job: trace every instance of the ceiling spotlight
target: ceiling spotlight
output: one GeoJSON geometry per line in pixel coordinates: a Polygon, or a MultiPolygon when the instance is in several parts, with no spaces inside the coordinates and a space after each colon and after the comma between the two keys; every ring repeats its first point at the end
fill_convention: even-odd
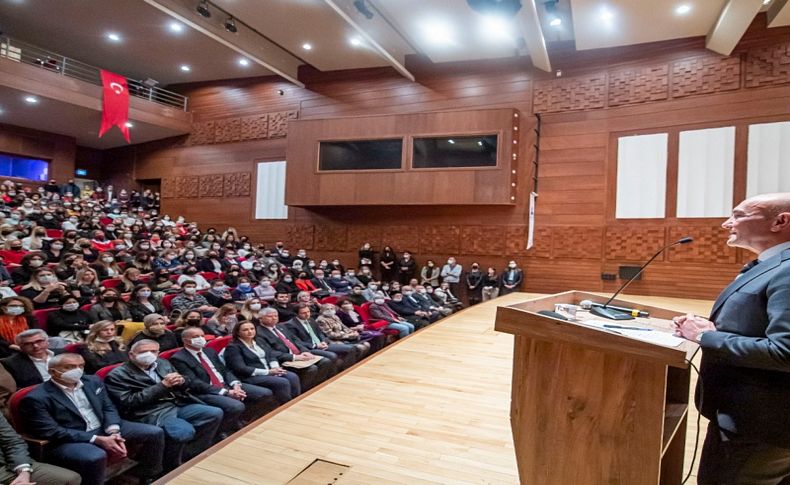
{"type": "Polygon", "coordinates": [[[559,17],[554,17],[549,23],[549,25],[553,27],[557,27],[561,26],[562,22],[562,19],[559,17]]]}
{"type": "Polygon", "coordinates": [[[201,0],[198,4],[196,8],[197,13],[206,18],[207,18],[211,17],[211,13],[207,0],[201,0]]]}
{"type": "Polygon", "coordinates": [[[108,33],[106,36],[109,40],[115,42],[119,42],[121,39],[120,35],[116,33],[108,33]]]}
{"type": "Polygon", "coordinates": [[[676,7],[675,12],[676,14],[680,15],[684,15],[690,12],[691,10],[691,6],[687,4],[683,4],[676,7]]]}
{"type": "Polygon", "coordinates": [[[24,101],[30,104],[34,104],[38,103],[38,98],[34,96],[26,96],[25,98],[24,96],[24,101]]]}
{"type": "Polygon", "coordinates": [[[449,24],[445,22],[437,20],[427,20],[422,25],[422,30],[426,40],[435,45],[441,46],[454,45],[455,43],[455,33],[453,27],[449,24]]]}
{"type": "Polygon", "coordinates": [[[477,142],[478,146],[483,146],[483,141],[479,141],[477,142]]]}
{"type": "Polygon", "coordinates": [[[179,33],[183,31],[183,25],[177,22],[172,22],[169,24],[169,28],[172,32],[179,33]]]}
{"type": "Polygon", "coordinates": [[[309,43],[304,43],[302,46],[303,49],[308,51],[312,50],[312,45],[309,43]]]}
{"type": "Polygon", "coordinates": [[[762,3],[764,5],[768,5],[773,0],[763,0],[762,3]]]}
{"type": "Polygon", "coordinates": [[[233,17],[228,17],[225,22],[224,25],[225,29],[229,32],[233,33],[237,33],[238,31],[234,20],[233,17]]]}
{"type": "Polygon", "coordinates": [[[455,141],[453,139],[449,139],[448,142],[450,144],[455,144],[455,141]]]}
{"type": "Polygon", "coordinates": [[[181,71],[185,72],[189,72],[191,71],[191,67],[188,65],[181,65],[180,68],[181,71]]]}
{"type": "Polygon", "coordinates": [[[244,58],[240,58],[238,61],[238,63],[242,66],[246,67],[250,65],[250,63],[248,59],[244,58]]]}
{"type": "Polygon", "coordinates": [[[374,13],[366,4],[365,0],[355,0],[353,3],[354,6],[359,13],[369,20],[374,17],[374,13]]]}
{"type": "Polygon", "coordinates": [[[128,128],[130,128],[134,127],[134,124],[130,122],[125,122],[125,126],[128,128]]]}
{"type": "Polygon", "coordinates": [[[614,18],[614,14],[611,11],[604,7],[600,11],[600,19],[604,21],[605,22],[609,22],[614,18]]]}
{"type": "MultiPolygon", "coordinates": [[[[487,15],[483,17],[481,26],[483,35],[489,40],[495,42],[508,42],[512,43],[514,41],[514,37],[512,33],[512,24],[511,20],[499,15],[487,15]]],[[[451,34],[445,34],[450,36],[451,34]]]]}
{"type": "Polygon", "coordinates": [[[278,95],[283,96],[285,94],[284,90],[280,89],[278,89],[277,92],[278,95]]]}
{"type": "Polygon", "coordinates": [[[352,37],[349,41],[350,44],[355,47],[358,47],[362,45],[362,42],[360,38],[356,37],[352,37]]]}

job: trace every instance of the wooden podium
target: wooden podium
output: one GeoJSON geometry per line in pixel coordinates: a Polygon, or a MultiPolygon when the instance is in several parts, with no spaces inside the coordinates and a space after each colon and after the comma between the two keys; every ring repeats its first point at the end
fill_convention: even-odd
{"type": "MultiPolygon", "coordinates": [[[[590,326],[540,315],[538,311],[555,309],[555,304],[566,303],[578,305],[582,300],[603,301],[600,295],[571,291],[497,309],[495,330],[515,335],[511,406],[511,423],[521,483],[525,485],[605,485],[679,484],[682,480],[690,380],[688,363],[699,348],[696,344],[687,341],[676,347],[661,346],[590,326]]],[[[611,304],[650,311],[650,317],[627,321],[605,321],[612,324],[648,327],[671,332],[671,318],[679,312],[617,300],[611,304]]],[[[586,312],[578,311],[577,320],[603,320],[586,312]]]]}

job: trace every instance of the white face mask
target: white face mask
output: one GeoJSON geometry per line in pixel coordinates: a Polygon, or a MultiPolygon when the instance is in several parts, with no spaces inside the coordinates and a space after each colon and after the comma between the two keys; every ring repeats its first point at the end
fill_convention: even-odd
{"type": "Polygon", "coordinates": [[[103,262],[108,263],[112,263],[114,259],[113,257],[103,257],[102,260],[103,262]]]}
{"type": "Polygon", "coordinates": [[[83,376],[84,372],[82,368],[75,368],[64,372],[60,375],[60,379],[69,384],[74,384],[78,383],[83,376]]]}
{"type": "Polygon", "coordinates": [[[63,305],[63,310],[68,311],[74,311],[78,309],[79,308],[79,304],[77,303],[68,303],[63,305]]]}
{"type": "Polygon", "coordinates": [[[192,295],[196,293],[196,288],[192,287],[187,287],[189,288],[184,288],[184,293],[188,295],[192,295]]]}
{"type": "Polygon", "coordinates": [[[262,305],[258,303],[259,304],[253,304],[249,305],[250,310],[254,311],[258,311],[261,309],[262,305]]]}
{"type": "Polygon", "coordinates": [[[21,315],[25,312],[25,308],[23,307],[15,307],[17,306],[12,307],[8,306],[10,307],[6,307],[6,313],[10,315],[16,316],[21,315]]]}
{"type": "Polygon", "coordinates": [[[141,365],[148,366],[154,363],[157,359],[157,355],[150,351],[135,355],[134,360],[141,365]]]}
{"type": "Polygon", "coordinates": [[[381,298],[378,298],[374,300],[374,303],[378,305],[383,305],[385,302],[385,300],[381,298]]]}
{"type": "Polygon", "coordinates": [[[30,266],[35,268],[40,267],[43,265],[43,261],[41,260],[35,259],[37,260],[30,260],[29,263],[30,266]]]}
{"type": "Polygon", "coordinates": [[[202,349],[206,344],[207,341],[206,341],[205,337],[200,336],[202,337],[198,337],[192,338],[190,342],[192,346],[202,349]]]}

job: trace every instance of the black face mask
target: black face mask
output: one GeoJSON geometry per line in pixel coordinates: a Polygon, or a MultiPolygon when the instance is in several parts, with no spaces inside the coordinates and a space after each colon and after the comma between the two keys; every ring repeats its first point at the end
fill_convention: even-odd
{"type": "Polygon", "coordinates": [[[202,319],[196,318],[189,318],[191,319],[186,319],[186,324],[189,326],[200,326],[201,320],[202,319]]]}

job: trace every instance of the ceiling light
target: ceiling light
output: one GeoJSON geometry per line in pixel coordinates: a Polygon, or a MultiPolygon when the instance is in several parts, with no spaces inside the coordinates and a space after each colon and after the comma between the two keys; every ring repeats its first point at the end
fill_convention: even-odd
{"type": "Polygon", "coordinates": [[[302,46],[303,49],[308,51],[312,50],[312,45],[309,43],[304,43],[302,46]]]}
{"type": "Polygon", "coordinates": [[[477,142],[478,146],[483,146],[483,141],[479,141],[477,142]]]}
{"type": "Polygon", "coordinates": [[[246,67],[250,65],[250,63],[248,59],[244,58],[240,58],[238,61],[238,63],[242,66],[246,67]]]}
{"type": "Polygon", "coordinates": [[[198,4],[196,8],[196,11],[202,16],[208,19],[211,15],[211,11],[210,13],[208,2],[205,0],[201,0],[198,4]]]}
{"type": "Polygon", "coordinates": [[[690,12],[691,10],[691,6],[687,4],[683,4],[676,7],[675,12],[676,14],[680,15],[684,15],[690,12]]]}
{"type": "Polygon", "coordinates": [[[172,22],[169,24],[169,28],[172,32],[179,33],[183,31],[183,25],[177,22],[172,22]]]}
{"type": "Polygon", "coordinates": [[[558,17],[554,17],[549,23],[550,26],[557,27],[561,26],[562,23],[562,19],[558,17]]]}
{"type": "Polygon", "coordinates": [[[614,18],[614,14],[609,10],[605,7],[602,7],[600,11],[600,19],[606,22],[610,21],[614,18]]]}
{"type": "Polygon", "coordinates": [[[34,96],[26,96],[25,98],[24,96],[24,101],[30,104],[34,104],[38,103],[38,98],[34,96]]]}
{"type": "Polygon", "coordinates": [[[421,29],[426,40],[433,45],[442,46],[446,46],[455,44],[455,32],[451,25],[443,21],[437,20],[423,22],[421,29]]]}
{"type": "Polygon", "coordinates": [[[110,32],[112,33],[109,33],[105,36],[111,41],[116,42],[120,42],[121,38],[119,34],[110,32]]]}
{"type": "Polygon", "coordinates": [[[450,144],[455,144],[455,141],[453,139],[449,139],[448,142],[450,144]]]}
{"type": "Polygon", "coordinates": [[[185,72],[189,72],[191,71],[191,67],[188,65],[181,65],[180,68],[181,71],[185,72]]]}
{"type": "Polygon", "coordinates": [[[507,42],[511,43],[515,40],[512,34],[512,22],[506,18],[498,15],[487,15],[483,17],[481,25],[483,36],[488,40],[495,42],[507,42]]]}
{"type": "Polygon", "coordinates": [[[225,22],[224,25],[225,29],[229,32],[233,33],[237,33],[238,32],[238,28],[237,28],[234,20],[233,17],[228,17],[225,22]]]}
{"type": "Polygon", "coordinates": [[[764,5],[768,5],[773,0],[763,0],[762,4],[764,5]]]}
{"type": "Polygon", "coordinates": [[[350,44],[355,47],[358,47],[362,45],[362,42],[360,38],[356,37],[352,37],[349,41],[350,44]]]}
{"type": "Polygon", "coordinates": [[[132,128],[134,125],[133,123],[129,122],[125,122],[125,126],[128,128],[132,128]]]}

